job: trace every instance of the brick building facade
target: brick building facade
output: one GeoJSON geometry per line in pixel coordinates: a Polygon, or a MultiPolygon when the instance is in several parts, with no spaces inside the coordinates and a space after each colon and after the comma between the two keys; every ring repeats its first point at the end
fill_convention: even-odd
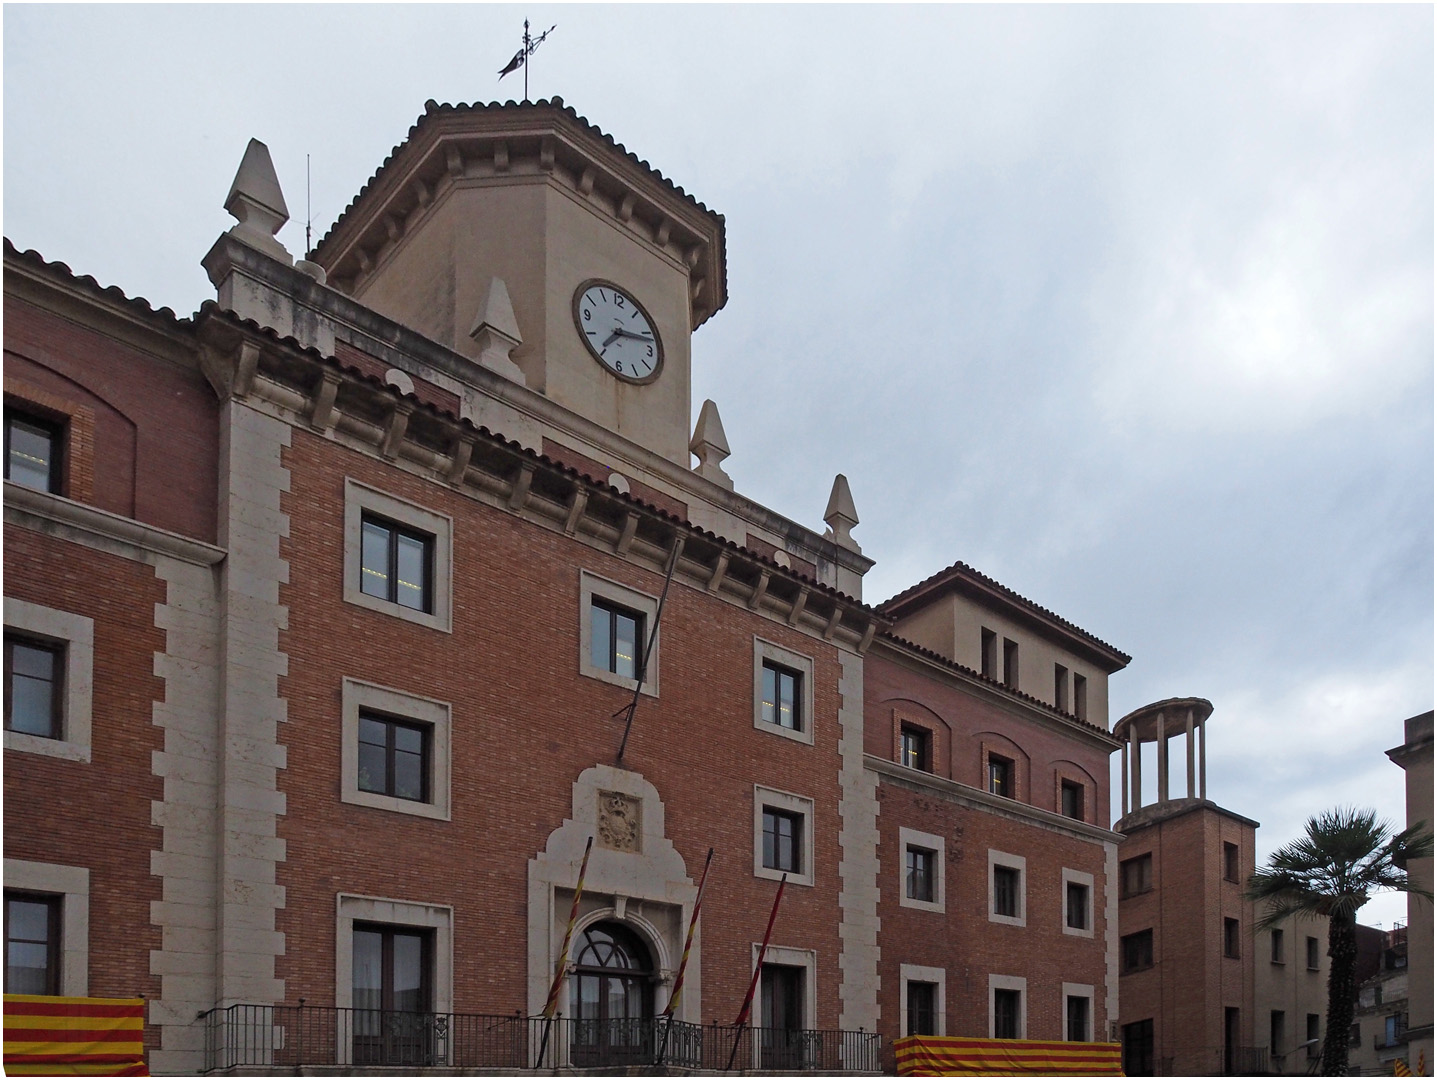
{"type": "Polygon", "coordinates": [[[820,534],[740,495],[722,469],[728,442],[712,402],[690,432],[689,335],[726,302],[723,221],[560,103],[430,108],[310,257],[297,263],[274,237],[287,215],[266,149],[252,142],[225,205],[240,222],[203,259],[219,297],[187,320],[5,247],[6,989],[147,998],[149,1064],[156,1073],[239,1067],[466,1067],[500,1063],[480,1034],[543,1008],[588,839],[594,839],[560,1012],[573,1021],[543,1064],[608,1065],[653,1060],[652,1017],[669,1003],[708,848],[716,852],[676,1019],[695,1026],[673,1061],[706,1066],[699,1025],[731,1020],[749,984],[779,879],[788,879],[765,964],[743,1066],[859,1070],[880,1064],[874,1032],[1102,1040],[1117,1017],[1117,842],[1108,826],[1106,680],[1128,657],[961,563],[877,607],[864,604],[854,501],[838,476],[820,534]]]}

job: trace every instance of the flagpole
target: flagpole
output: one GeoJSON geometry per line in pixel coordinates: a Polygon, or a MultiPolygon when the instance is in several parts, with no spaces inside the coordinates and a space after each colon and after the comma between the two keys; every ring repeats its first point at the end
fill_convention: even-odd
{"type": "Polygon", "coordinates": [[[523,65],[524,71],[524,101],[527,105],[529,99],[528,70],[528,58],[531,54],[529,29],[530,25],[529,20],[526,19],[524,23],[523,45],[525,57],[525,61],[523,65]]]}
{"type": "Polygon", "coordinates": [[[786,883],[787,872],[781,876],[780,882],[752,978],[738,1017],[735,1022],[735,1039],[726,1071],[732,1070],[743,1028],[748,1019],[754,994],[761,974],[763,963],[774,925],[777,913],[786,883]]]}
{"type": "Polygon", "coordinates": [[[662,1065],[664,1060],[675,1011],[683,989],[686,967],[688,962],[694,934],[700,911],[708,873],[714,852],[712,846],[708,851],[688,929],[680,964],[673,989],[663,1014],[667,1019],[663,1037],[655,1064],[662,1065]]]}
{"type": "Polygon", "coordinates": [[[578,914],[593,839],[592,834],[587,840],[564,938],[556,964],[555,972],[547,1000],[542,1013],[545,1023],[539,1051],[534,1068],[539,1068],[547,1048],[567,961],[572,934],[578,914]]]}

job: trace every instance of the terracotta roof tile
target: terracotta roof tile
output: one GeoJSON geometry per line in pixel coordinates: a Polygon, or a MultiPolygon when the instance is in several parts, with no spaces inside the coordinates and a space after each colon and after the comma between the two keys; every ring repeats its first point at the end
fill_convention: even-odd
{"type": "Polygon", "coordinates": [[[118,302],[139,316],[155,320],[175,329],[189,329],[193,324],[192,318],[182,318],[166,305],[156,309],[146,298],[129,296],[117,286],[103,286],[91,275],[77,275],[67,264],[57,261],[48,261],[38,252],[31,248],[21,253],[7,236],[3,241],[4,257],[16,259],[80,286],[95,296],[118,302]]]}

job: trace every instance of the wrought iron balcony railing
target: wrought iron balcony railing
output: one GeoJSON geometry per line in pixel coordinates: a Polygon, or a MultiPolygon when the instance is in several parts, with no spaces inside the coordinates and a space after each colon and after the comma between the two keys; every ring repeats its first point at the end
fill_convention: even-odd
{"type": "Polygon", "coordinates": [[[312,1066],[523,1070],[539,1068],[611,1068],[662,1064],[706,1070],[810,1071],[828,1073],[881,1071],[882,1037],[873,1032],[710,1027],[654,1018],[599,1020],[559,1018],[549,1023],[539,1017],[448,1013],[418,1013],[332,1007],[239,1005],[205,1012],[206,1071],[215,1072],[241,1067],[286,1070],[312,1066]]]}

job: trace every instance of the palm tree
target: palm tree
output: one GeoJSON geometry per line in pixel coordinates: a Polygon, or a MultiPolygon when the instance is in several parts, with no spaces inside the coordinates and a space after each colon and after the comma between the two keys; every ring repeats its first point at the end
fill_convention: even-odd
{"type": "Polygon", "coordinates": [[[1329,970],[1326,1026],[1321,1058],[1321,1075],[1346,1075],[1349,1033],[1354,1011],[1356,952],[1356,915],[1373,893],[1389,889],[1431,897],[1431,893],[1411,883],[1405,868],[1408,860],[1432,856],[1434,839],[1423,821],[1397,834],[1370,809],[1338,808],[1308,819],[1304,835],[1274,852],[1266,865],[1249,877],[1247,898],[1268,905],[1255,930],[1268,929],[1291,915],[1321,916],[1329,919],[1328,940],[1329,970]]]}

